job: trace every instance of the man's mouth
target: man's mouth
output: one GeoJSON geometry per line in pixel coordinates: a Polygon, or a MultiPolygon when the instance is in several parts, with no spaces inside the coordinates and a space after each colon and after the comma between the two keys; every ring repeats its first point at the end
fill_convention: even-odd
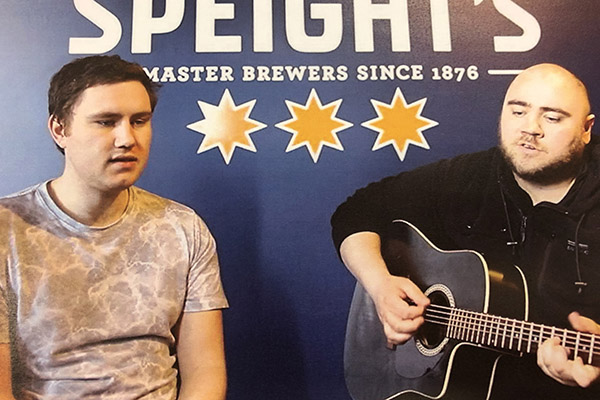
{"type": "Polygon", "coordinates": [[[138,158],[134,156],[128,155],[124,155],[120,156],[117,156],[110,159],[109,162],[110,165],[118,166],[118,168],[122,168],[129,169],[135,168],[138,162],[138,158]]]}
{"type": "Polygon", "coordinates": [[[126,162],[135,162],[138,160],[137,157],[133,156],[118,156],[110,159],[109,162],[113,163],[126,162]]]}
{"type": "Polygon", "coordinates": [[[541,149],[536,146],[535,145],[528,142],[520,142],[519,141],[518,146],[522,147],[527,150],[536,151],[541,151],[541,149]]]}

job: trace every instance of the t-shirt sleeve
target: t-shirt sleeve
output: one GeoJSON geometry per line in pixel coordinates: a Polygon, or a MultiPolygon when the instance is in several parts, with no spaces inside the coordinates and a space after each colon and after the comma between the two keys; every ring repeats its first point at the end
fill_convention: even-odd
{"type": "Polygon", "coordinates": [[[0,343],[10,343],[9,330],[9,324],[8,307],[4,285],[0,282],[0,343]]]}
{"type": "MultiPolygon", "coordinates": [[[[2,270],[4,271],[0,271],[0,343],[10,343],[9,328],[9,309],[8,305],[7,284],[7,278],[5,274],[6,269],[2,270]]],[[[0,249],[0,260],[7,259],[3,255],[0,249]]]]}
{"type": "Polygon", "coordinates": [[[194,229],[193,242],[191,248],[191,265],[188,275],[187,292],[183,312],[193,312],[227,308],[228,304],[221,281],[220,270],[215,240],[206,225],[200,218],[196,216],[194,224],[194,229]]]}

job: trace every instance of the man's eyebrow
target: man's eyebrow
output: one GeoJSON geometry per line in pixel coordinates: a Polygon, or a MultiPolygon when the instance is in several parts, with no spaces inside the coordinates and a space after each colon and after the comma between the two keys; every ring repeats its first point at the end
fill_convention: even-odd
{"type": "Polygon", "coordinates": [[[563,115],[567,117],[571,117],[571,114],[563,109],[551,107],[542,107],[541,109],[546,112],[555,112],[563,115]]]}
{"type": "MultiPolygon", "coordinates": [[[[124,115],[120,113],[107,111],[108,112],[101,112],[89,115],[87,118],[91,120],[96,119],[114,119],[114,118],[118,119],[123,117],[124,115]]],[[[150,111],[142,111],[140,112],[132,114],[132,118],[137,118],[150,117],[154,114],[150,111]]]]}
{"type": "Polygon", "coordinates": [[[524,101],[518,100],[509,100],[507,103],[507,105],[516,105],[525,107],[529,107],[532,106],[528,103],[524,101]]]}
{"type": "Polygon", "coordinates": [[[88,117],[87,118],[91,120],[96,119],[107,119],[118,118],[122,117],[122,114],[114,112],[101,112],[97,113],[88,115],[88,117]]]}

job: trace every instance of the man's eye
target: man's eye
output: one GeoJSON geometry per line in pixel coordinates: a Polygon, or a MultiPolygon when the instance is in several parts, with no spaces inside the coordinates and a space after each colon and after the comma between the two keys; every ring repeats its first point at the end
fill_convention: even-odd
{"type": "Polygon", "coordinates": [[[513,109],[512,114],[518,117],[523,116],[525,114],[524,111],[518,110],[514,110],[513,109]]]}
{"type": "Polygon", "coordinates": [[[563,119],[560,117],[551,115],[547,115],[546,118],[550,123],[557,123],[561,121],[563,119]]]}
{"type": "Polygon", "coordinates": [[[109,127],[114,126],[115,122],[112,120],[99,120],[95,123],[103,127],[109,127]]]}
{"type": "Polygon", "coordinates": [[[133,121],[133,125],[138,126],[143,126],[149,122],[149,120],[147,119],[138,119],[133,121]]]}

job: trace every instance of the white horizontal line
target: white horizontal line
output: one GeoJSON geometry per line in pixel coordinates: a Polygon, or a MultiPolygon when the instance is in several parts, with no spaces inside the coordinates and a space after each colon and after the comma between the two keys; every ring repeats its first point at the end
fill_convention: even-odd
{"type": "Polygon", "coordinates": [[[523,71],[524,70],[500,70],[496,69],[498,70],[489,70],[487,71],[489,75],[517,75],[523,71]]]}

